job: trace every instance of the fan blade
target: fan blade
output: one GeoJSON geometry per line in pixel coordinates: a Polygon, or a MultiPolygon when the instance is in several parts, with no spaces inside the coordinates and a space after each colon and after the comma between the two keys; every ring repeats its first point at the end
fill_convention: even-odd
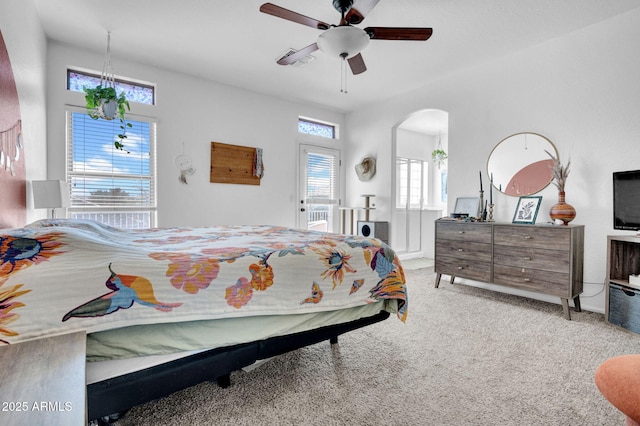
{"type": "Polygon", "coordinates": [[[273,4],[271,3],[266,3],[260,6],[259,10],[264,13],[287,20],[315,28],[323,30],[330,28],[330,25],[326,23],[300,14],[273,4]]]}
{"type": "Polygon", "coordinates": [[[277,61],[278,64],[283,65],[289,65],[294,63],[300,60],[318,49],[317,43],[314,43],[306,47],[282,58],[277,61]]]}
{"type": "Polygon", "coordinates": [[[350,24],[357,24],[361,23],[369,12],[377,5],[380,0],[355,0],[352,6],[345,16],[346,21],[350,24]]]}
{"type": "Polygon", "coordinates": [[[351,69],[352,73],[355,75],[360,74],[366,71],[367,69],[362,56],[359,52],[358,54],[348,59],[347,60],[351,69]]]}
{"type": "Polygon", "coordinates": [[[368,27],[363,30],[368,33],[371,39],[397,40],[401,40],[424,41],[429,39],[433,32],[432,28],[413,28],[391,27],[368,27]]]}

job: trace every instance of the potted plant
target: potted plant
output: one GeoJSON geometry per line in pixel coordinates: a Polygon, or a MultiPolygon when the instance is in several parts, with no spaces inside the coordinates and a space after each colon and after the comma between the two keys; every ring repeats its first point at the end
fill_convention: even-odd
{"type": "Polygon", "coordinates": [[[444,162],[448,157],[447,153],[441,148],[440,147],[432,151],[432,159],[439,169],[444,163],[444,162]]]}
{"type": "Polygon", "coordinates": [[[560,220],[565,226],[576,217],[576,211],[574,207],[566,202],[565,193],[565,184],[570,171],[570,159],[564,167],[557,157],[553,156],[550,152],[545,150],[545,151],[551,158],[554,164],[551,166],[552,182],[558,189],[558,203],[552,206],[550,212],[550,217],[554,220],[560,220]]]}
{"type": "Polygon", "coordinates": [[[117,117],[120,121],[121,132],[117,136],[118,139],[114,142],[115,149],[124,150],[124,139],[126,139],[126,127],[132,127],[131,123],[125,122],[125,112],[130,110],[130,106],[123,91],[119,96],[114,87],[98,85],[94,88],[84,88],[87,113],[91,118],[96,119],[102,118],[107,120],[111,120],[117,117]]]}

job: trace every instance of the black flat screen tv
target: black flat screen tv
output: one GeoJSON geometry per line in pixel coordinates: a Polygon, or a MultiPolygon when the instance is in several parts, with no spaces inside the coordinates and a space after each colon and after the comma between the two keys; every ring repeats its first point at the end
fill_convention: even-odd
{"type": "Polygon", "coordinates": [[[640,170],[633,171],[613,172],[613,207],[614,229],[636,231],[640,230],[640,170]]]}

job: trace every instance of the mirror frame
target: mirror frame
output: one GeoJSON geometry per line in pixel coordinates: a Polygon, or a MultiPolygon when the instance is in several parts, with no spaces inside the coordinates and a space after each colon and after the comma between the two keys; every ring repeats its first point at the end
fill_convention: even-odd
{"type": "Polygon", "coordinates": [[[551,183],[553,178],[552,172],[549,166],[553,164],[553,160],[544,150],[549,151],[555,158],[559,158],[557,149],[551,140],[540,134],[532,132],[520,132],[508,136],[501,140],[492,150],[487,160],[487,175],[490,179],[495,176],[491,183],[495,189],[506,195],[518,197],[535,194],[541,191],[551,183]],[[535,151],[529,152],[527,157],[520,156],[521,161],[516,160],[518,157],[514,148],[507,146],[511,143],[521,143],[524,135],[524,150],[529,150],[529,144],[526,135],[536,136],[531,142],[535,151]],[[491,160],[501,147],[502,157],[508,158],[511,170],[496,172],[497,167],[491,160]],[[549,167],[548,181],[545,176],[539,176],[541,170],[545,170],[549,167]],[[495,178],[496,173],[500,176],[495,178]]]}

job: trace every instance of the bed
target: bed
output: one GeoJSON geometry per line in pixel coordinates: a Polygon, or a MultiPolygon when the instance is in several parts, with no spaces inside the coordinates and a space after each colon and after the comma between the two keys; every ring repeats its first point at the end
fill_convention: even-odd
{"type": "Polygon", "coordinates": [[[0,344],[8,344],[76,331],[87,332],[87,400],[89,420],[107,416],[209,379],[227,386],[231,372],[276,355],[325,340],[336,341],[337,335],[387,319],[392,313],[404,322],[408,314],[407,295],[402,267],[393,250],[378,239],[270,226],[217,226],[202,228],[173,228],[138,230],[121,230],[88,220],[51,219],[38,221],[23,228],[0,231],[0,344]]]}

